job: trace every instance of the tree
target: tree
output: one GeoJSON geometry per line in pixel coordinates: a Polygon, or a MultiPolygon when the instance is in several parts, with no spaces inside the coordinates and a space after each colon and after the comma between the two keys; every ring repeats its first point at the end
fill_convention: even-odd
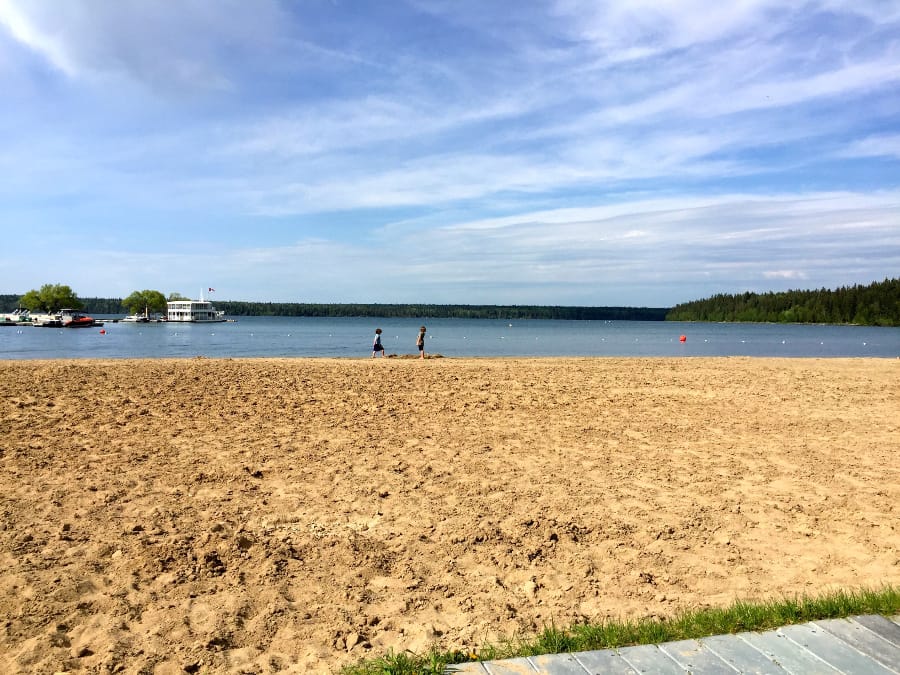
{"type": "Polygon", "coordinates": [[[82,309],[82,304],[70,287],[66,285],[56,284],[45,284],[38,290],[32,289],[20,298],[20,305],[33,312],[39,312],[54,313],[63,308],[82,309]]]}
{"type": "Polygon", "coordinates": [[[142,291],[135,291],[122,301],[122,305],[132,314],[142,313],[147,315],[151,312],[164,312],[166,309],[166,298],[160,291],[154,290],[144,290],[142,291]]]}
{"type": "Polygon", "coordinates": [[[169,301],[184,301],[191,299],[177,292],[171,292],[168,298],[169,301]]]}

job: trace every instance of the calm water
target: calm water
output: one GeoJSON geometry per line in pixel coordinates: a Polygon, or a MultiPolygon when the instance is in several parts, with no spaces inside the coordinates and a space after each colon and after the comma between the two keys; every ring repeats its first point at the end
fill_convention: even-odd
{"type": "Polygon", "coordinates": [[[232,323],[204,324],[141,324],[105,323],[103,335],[98,328],[68,329],[0,327],[0,359],[212,357],[369,357],[375,327],[383,328],[382,340],[388,354],[415,354],[417,329],[423,322],[428,326],[426,351],[450,357],[529,356],[774,356],[797,357],[900,357],[900,329],[852,326],[602,321],[513,321],[450,319],[416,319],[243,317],[232,323]],[[679,342],[680,335],[686,335],[686,343],[679,342]]]}

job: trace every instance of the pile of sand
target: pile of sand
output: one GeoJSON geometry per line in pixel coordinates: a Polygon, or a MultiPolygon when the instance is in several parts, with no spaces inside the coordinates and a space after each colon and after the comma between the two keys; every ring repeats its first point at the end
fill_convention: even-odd
{"type": "Polygon", "coordinates": [[[224,360],[182,360],[0,362],[0,671],[273,672],[282,669],[322,672],[390,648],[420,650],[433,643],[469,649],[495,637],[588,619],[664,616],[681,609],[844,587],[900,582],[900,361],[854,359],[224,360]]]}

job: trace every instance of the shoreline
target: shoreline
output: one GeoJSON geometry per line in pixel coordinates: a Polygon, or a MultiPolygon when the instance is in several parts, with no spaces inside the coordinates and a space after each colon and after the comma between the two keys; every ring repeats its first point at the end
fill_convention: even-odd
{"type": "MultiPolygon", "coordinates": [[[[597,355],[569,356],[513,356],[497,355],[475,356],[449,356],[438,353],[426,353],[425,361],[436,361],[461,363],[470,362],[505,362],[588,361],[606,362],[615,361],[677,361],[698,362],[703,361],[718,362],[722,361],[825,362],[839,362],[844,361],[861,362],[870,361],[882,363],[900,360],[900,356],[780,356],[728,355],[715,356],[701,355],[671,355],[653,356],[635,355],[617,356],[597,355]]],[[[302,361],[348,363],[421,361],[417,353],[402,353],[373,358],[369,355],[341,356],[207,356],[203,355],[150,357],[116,356],[96,356],[53,358],[4,358],[0,354],[0,366],[11,364],[34,364],[38,365],[58,363],[87,364],[106,364],[172,362],[190,362],[225,363],[230,362],[247,363],[275,361],[294,362],[302,361]]]]}
{"type": "Polygon", "coordinates": [[[7,671],[120,667],[178,671],[201,664],[214,670],[292,668],[324,671],[389,649],[422,651],[435,642],[451,648],[478,647],[484,640],[587,619],[661,617],[689,608],[883,582],[900,583],[900,534],[896,527],[900,490],[900,429],[897,361],[876,357],[457,357],[428,360],[314,357],[0,360],[0,600],[0,667],[7,671]]]}

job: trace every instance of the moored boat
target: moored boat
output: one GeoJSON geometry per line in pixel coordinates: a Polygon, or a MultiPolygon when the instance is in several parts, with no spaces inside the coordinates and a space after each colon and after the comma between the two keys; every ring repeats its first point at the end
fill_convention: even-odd
{"type": "Polygon", "coordinates": [[[10,313],[0,314],[0,325],[4,325],[11,326],[24,324],[29,325],[32,320],[29,310],[19,308],[10,313]]]}
{"type": "Polygon", "coordinates": [[[101,326],[104,324],[77,310],[69,309],[61,309],[59,315],[62,327],[72,328],[101,326]]]}
{"type": "Polygon", "coordinates": [[[31,325],[37,327],[62,327],[62,321],[58,314],[37,314],[31,316],[31,325]]]}

